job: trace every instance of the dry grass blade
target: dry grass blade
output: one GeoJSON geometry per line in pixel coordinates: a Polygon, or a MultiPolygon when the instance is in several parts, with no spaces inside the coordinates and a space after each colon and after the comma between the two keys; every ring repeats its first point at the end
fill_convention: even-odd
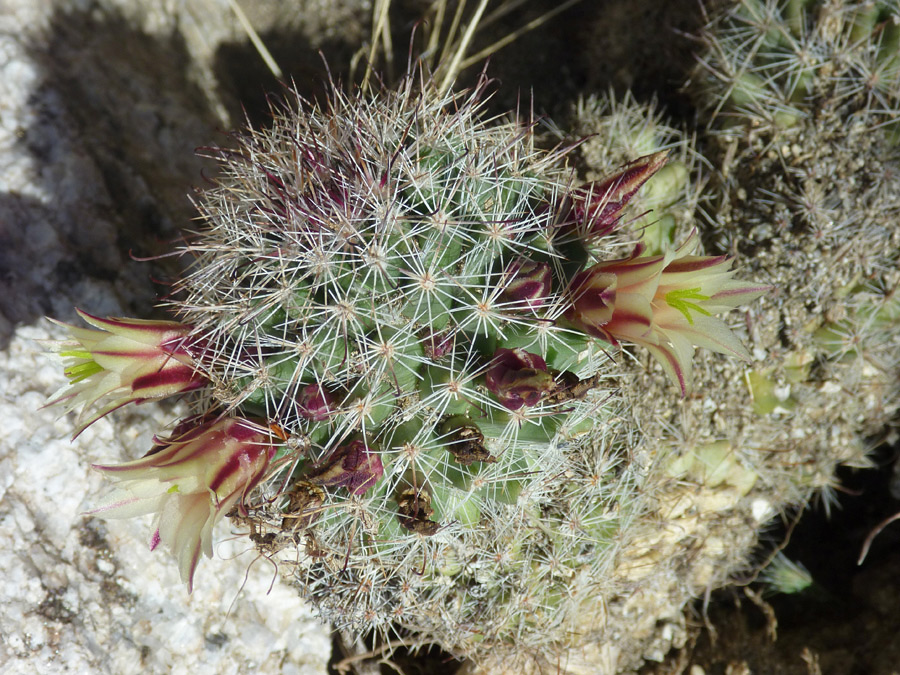
{"type": "Polygon", "coordinates": [[[391,0],[376,0],[373,10],[373,26],[367,66],[361,87],[364,91],[368,86],[369,81],[372,74],[376,56],[379,48],[384,57],[389,79],[393,79],[393,48],[390,30],[389,11],[391,0]]]}
{"type": "Polygon", "coordinates": [[[474,15],[470,21],[455,51],[438,90],[441,94],[446,93],[454,83],[461,69],[460,64],[471,41],[486,8],[489,0],[482,0],[476,10],[474,15]]]}
{"type": "MultiPolygon", "coordinates": [[[[542,25],[547,21],[581,1],[582,0],[567,0],[553,9],[543,14],[488,46],[473,55],[462,60],[458,67],[458,71],[462,71],[471,66],[482,61],[491,55],[514,41],[526,33],[542,25]]],[[[485,21],[485,25],[489,22],[485,21]]]]}
{"type": "Polygon", "coordinates": [[[259,35],[253,27],[246,15],[238,4],[236,0],[228,0],[229,4],[251,42],[273,75],[279,80],[283,79],[283,73],[279,66],[272,55],[266,47],[259,35]]]}

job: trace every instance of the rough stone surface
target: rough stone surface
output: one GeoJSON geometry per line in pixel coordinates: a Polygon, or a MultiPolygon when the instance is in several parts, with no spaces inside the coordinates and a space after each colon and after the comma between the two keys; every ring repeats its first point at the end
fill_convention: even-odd
{"type": "MultiPolygon", "coordinates": [[[[235,124],[240,109],[228,86],[228,54],[253,54],[226,0],[194,0],[190,2],[3,0],[0,4],[0,398],[0,670],[5,673],[324,673],[330,653],[330,632],[313,617],[294,591],[277,583],[275,569],[223,523],[217,533],[216,559],[201,562],[196,591],[189,596],[167,551],[148,552],[150,518],[105,522],[82,513],[99,503],[109,488],[89,465],[139,457],[176,416],[172,407],[148,405],[121,412],[95,424],[72,443],[72,420],[40,407],[65,381],[59,365],[46,355],[39,340],[62,337],[65,331],[41,317],[72,321],[76,305],[98,314],[149,316],[180,261],[169,259],[141,262],[136,259],[164,254],[195,214],[186,193],[203,179],[203,161],[194,154],[195,147],[225,140],[220,131],[235,124]]],[[[303,17],[297,3],[254,2],[255,25],[284,25],[289,9],[295,23],[303,17]]],[[[339,3],[307,29],[328,37],[340,17],[357,16],[363,4],[339,3]]]]}
{"type": "Polygon", "coordinates": [[[226,523],[217,532],[216,559],[201,562],[196,591],[188,595],[172,559],[165,551],[148,552],[149,518],[105,522],[83,514],[98,503],[109,488],[90,468],[90,462],[112,462],[141,455],[154,432],[169,423],[172,413],[158,406],[145,406],[117,419],[99,421],[71,443],[72,421],[41,407],[48,394],[63,383],[59,366],[42,353],[37,340],[60,336],[61,330],[44,322],[19,329],[0,358],[5,385],[0,405],[3,427],[0,454],[0,669],[3,673],[159,673],[182,672],[226,673],[249,672],[315,675],[326,672],[331,637],[292,590],[276,582],[273,566],[258,558],[244,538],[233,537],[226,523]]]}

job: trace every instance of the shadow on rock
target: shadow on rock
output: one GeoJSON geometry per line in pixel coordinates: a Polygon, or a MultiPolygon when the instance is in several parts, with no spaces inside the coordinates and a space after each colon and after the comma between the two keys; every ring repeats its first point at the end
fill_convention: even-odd
{"type": "Polygon", "coordinates": [[[169,279],[183,263],[175,258],[158,259],[147,265],[133,258],[160,256],[170,251],[180,229],[189,226],[195,212],[187,195],[192,184],[202,180],[203,161],[194,154],[194,148],[212,140],[220,123],[211,104],[188,73],[189,55],[179,34],[156,37],[141,32],[112,11],[56,14],[47,30],[27,37],[29,58],[41,70],[41,81],[28,98],[34,124],[20,132],[18,149],[28,156],[46,199],[40,202],[10,194],[0,197],[0,214],[9,226],[3,241],[3,289],[0,310],[8,322],[0,324],[0,343],[6,343],[15,323],[30,323],[45,313],[65,319],[73,317],[72,305],[99,313],[149,314],[158,292],[151,281],[169,279]]]}
{"type": "Polygon", "coordinates": [[[228,100],[235,103],[229,111],[233,120],[242,123],[245,119],[255,126],[268,124],[271,104],[278,108],[286,92],[285,84],[292,87],[307,101],[325,101],[329,88],[329,73],[339,85],[348,79],[350,62],[355,50],[347,43],[331,40],[323,42],[316,48],[292,31],[264,31],[260,37],[283,72],[283,80],[279,81],[266,66],[250,43],[223,43],[217,51],[214,66],[217,81],[228,100]]]}

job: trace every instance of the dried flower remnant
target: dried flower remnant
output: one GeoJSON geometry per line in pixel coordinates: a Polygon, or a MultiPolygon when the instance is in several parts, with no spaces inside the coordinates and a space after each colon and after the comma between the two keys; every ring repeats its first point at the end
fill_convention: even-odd
{"type": "Polygon", "coordinates": [[[198,421],[186,420],[180,424],[171,438],[160,440],[150,452],[140,459],[116,465],[93,465],[96,469],[118,483],[117,490],[103,506],[89,512],[107,518],[127,518],[153,513],[156,517],[156,527],[151,542],[151,551],[162,541],[176,555],[182,579],[191,592],[193,577],[201,552],[212,558],[212,530],[216,523],[235,507],[242,508],[245,497],[265,476],[276,451],[270,430],[250,421],[236,417],[198,421]]]}
{"type": "Polygon", "coordinates": [[[363,495],[373,486],[383,474],[383,466],[380,458],[363,440],[357,439],[336,449],[325,462],[306,478],[315,485],[330,487],[345,487],[353,494],[359,496],[363,495]]]}
{"type": "Polygon", "coordinates": [[[497,461],[484,446],[485,439],[483,434],[475,423],[464,415],[455,415],[446,420],[440,428],[447,440],[447,448],[457,462],[468,466],[474,462],[485,462],[492,463],[497,461]]]}
{"type": "Polygon", "coordinates": [[[571,284],[571,304],[566,317],[590,334],[616,344],[621,340],[646,347],[685,396],[692,389],[691,364],[695,345],[748,360],[750,355],[725,323],[714,315],[724,313],[763,294],[770,288],[732,279],[732,257],[693,255],[699,243],[695,231],[678,249],[656,256],[642,256],[643,246],[639,244],[629,258],[599,263],[576,275],[571,284]]]}
{"type": "Polygon", "coordinates": [[[397,499],[398,509],[397,519],[403,527],[412,532],[426,536],[432,536],[439,531],[440,525],[430,519],[434,512],[431,503],[431,494],[425,489],[410,488],[404,491],[397,499]]]}
{"type": "Polygon", "coordinates": [[[129,403],[163,398],[203,387],[207,383],[190,352],[191,327],[177,322],[121,318],[99,318],[77,309],[79,316],[96,329],[83,328],[56,322],[69,328],[72,339],[58,344],[56,348],[65,361],[65,374],[70,380],[46,405],[63,404],[67,413],[79,407],[77,435],[88,426],[112,411],[129,403]],[[86,419],[87,408],[100,403],[100,410],[86,419]]]}

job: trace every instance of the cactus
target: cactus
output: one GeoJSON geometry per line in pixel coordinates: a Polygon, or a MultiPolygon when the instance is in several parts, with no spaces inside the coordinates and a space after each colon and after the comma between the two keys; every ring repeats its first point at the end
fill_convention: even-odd
{"type": "Polygon", "coordinates": [[[447,647],[472,652],[479,646],[520,640],[528,647],[558,642],[577,615],[578,603],[565,602],[573,576],[600,577],[613,558],[626,525],[641,511],[632,494],[638,476],[602,438],[614,424],[610,379],[615,373],[605,344],[565,320],[571,278],[587,264],[612,255],[604,235],[614,228],[623,205],[665,159],[631,165],[631,174],[610,184],[573,188],[571,175],[559,162],[563,152],[535,149],[531,124],[520,120],[488,126],[480,118],[480,89],[467,96],[415,95],[411,85],[372,101],[335,93],[327,109],[281,111],[269,129],[236,135],[237,149],[216,151],[224,175],[198,200],[208,226],[188,246],[197,259],[172,306],[205,347],[200,362],[212,385],[205,407],[220,405],[275,423],[287,438],[268,489],[246,507],[252,523],[276,534],[269,550],[287,547],[278,558],[284,570],[304,552],[291,575],[328,618],[340,628],[423,631],[447,647]]]}
{"type": "Polygon", "coordinates": [[[698,144],[664,123],[656,107],[590,97],[579,105],[574,144],[594,174],[582,185],[563,164],[571,148],[537,148],[533,120],[484,120],[483,85],[468,94],[444,95],[410,77],[396,92],[349,96],[335,90],[319,107],[298,99],[275,111],[271,127],[234,134],[233,147],[208,149],[223,173],[196,198],[204,222],[185,249],[196,261],[168,301],[180,323],[84,318],[112,336],[76,329],[62,352],[72,382],[51,402],[102,407],[86,424],[122,405],[189,391],[196,412],[140,461],[97,468],[120,482],[115,503],[96,510],[109,516],[157,511],[157,542],[172,547],[189,586],[201,553],[211,552],[211,527],[226,514],[249,528],[251,539],[337,627],[403,637],[414,646],[432,642],[507,672],[526,672],[518,654],[549,670],[560,664],[594,673],[600,658],[623,667],[660,656],[683,635],[682,605],[746,565],[758,528],[771,516],[818,493],[831,500],[836,462],[866,466],[864,434],[874,432],[898,409],[897,198],[897,3],[745,0],[715,12],[702,37],[700,65],[688,85],[706,125],[698,144]],[[746,254],[754,277],[776,289],[742,318],[751,352],[715,317],[765,289],[733,280],[730,257],[702,255],[702,249],[746,254]],[[698,345],[755,361],[702,360],[693,372],[700,394],[691,396],[692,350],[698,345]],[[635,364],[647,355],[659,362],[671,381],[635,364]]]}
{"type": "Polygon", "coordinates": [[[900,5],[896,2],[835,3],[806,0],[742,2],[717,14],[704,33],[706,49],[695,77],[697,106],[706,112],[713,142],[707,154],[723,168],[712,207],[727,247],[767,252],[766,274],[783,292],[784,347],[773,365],[747,373],[756,408],[763,414],[795,408],[797,387],[822,375],[859,394],[874,386],[893,398],[890,372],[896,369],[898,257],[900,242],[894,220],[900,207],[893,184],[898,170],[897,127],[900,110],[900,5]],[[742,228],[727,227],[729,222],[744,223],[742,228]]]}
{"type": "MultiPolygon", "coordinates": [[[[869,467],[868,453],[900,408],[900,327],[897,310],[899,232],[896,226],[898,158],[895,129],[900,78],[871,77],[873,73],[889,73],[895,51],[887,37],[899,14],[897,3],[804,3],[802,13],[795,2],[733,2],[715,10],[700,39],[699,64],[686,87],[702,114],[696,141],[668,126],[654,107],[626,99],[611,103],[596,98],[577,106],[574,126],[579,135],[595,134],[581,153],[590,171],[603,174],[629,153],[633,138],[649,138],[682,158],[693,145],[704,159],[694,164],[684,188],[669,192],[659,210],[679,214],[678,223],[696,220],[706,252],[738,252],[752,270],[748,276],[775,288],[743,315],[753,362],[703,360],[694,366],[697,395],[674,407],[653,377],[629,362],[622,363],[624,409],[638,411],[639,429],[629,443],[633,456],[656,457],[642,476],[642,488],[653,492],[654,522],[644,518],[642,533],[623,545],[615,576],[629,579],[631,593],[605,605],[609,632],[586,647],[570,650],[558,658],[574,671],[590,668],[612,653],[618,668],[639,668],[642,658],[659,660],[688,638],[679,612],[690,599],[742,577],[753,564],[760,531],[773,516],[785,517],[812,500],[832,508],[837,498],[836,466],[869,467]],[[753,98],[742,74],[763,76],[753,98]],[[858,17],[875,7],[873,22],[861,33],[858,17]],[[801,84],[794,84],[800,71],[814,75],[801,84]]],[[[486,671],[513,673],[497,660],[486,671]]],[[[640,213],[642,193],[631,204],[640,213]]]]}
{"type": "Polygon", "coordinates": [[[719,131],[734,138],[752,127],[754,136],[782,132],[821,116],[821,112],[853,107],[858,122],[880,121],[895,135],[897,124],[893,114],[900,88],[900,7],[895,0],[872,2],[838,2],[834,0],[743,0],[716,12],[703,34],[704,47],[694,85],[699,109],[718,119],[719,131]]]}
{"type": "MultiPolygon", "coordinates": [[[[196,198],[204,223],[184,249],[196,259],[167,302],[181,324],[149,322],[147,347],[124,345],[114,374],[90,347],[101,338],[77,328],[63,350],[73,382],[53,402],[85,403],[115,393],[114,406],[146,400],[140,378],[178,374],[162,393],[193,392],[194,413],[140,461],[96,468],[121,481],[114,503],[96,511],[114,517],[158,509],[158,535],[178,556],[182,575],[190,587],[201,552],[210,553],[211,527],[227,513],[250,528],[252,539],[337,627],[358,632],[411,633],[416,644],[435,642],[458,654],[479,657],[515,652],[545,659],[603,627],[597,605],[628,591],[628,575],[619,573],[621,551],[647,529],[642,519],[656,507],[647,469],[656,460],[630,452],[635,438],[616,391],[622,341],[647,349],[670,378],[669,397],[689,394],[695,345],[747,359],[748,353],[717,315],[766,291],[764,287],[734,280],[731,257],[697,255],[696,232],[678,247],[661,237],[654,252],[642,241],[623,258],[631,201],[666,163],[667,155],[654,147],[581,185],[563,162],[571,147],[537,148],[532,121],[483,120],[484,83],[469,93],[440,95],[430,82],[408,78],[399,90],[349,96],[333,90],[325,107],[299,100],[274,111],[270,128],[235,133],[233,147],[205,150],[221,163],[221,176],[196,198]]],[[[128,337],[129,320],[111,318],[103,323],[115,345],[128,337]]],[[[676,170],[653,198],[672,204],[665,191],[682,189],[676,170]]]]}

